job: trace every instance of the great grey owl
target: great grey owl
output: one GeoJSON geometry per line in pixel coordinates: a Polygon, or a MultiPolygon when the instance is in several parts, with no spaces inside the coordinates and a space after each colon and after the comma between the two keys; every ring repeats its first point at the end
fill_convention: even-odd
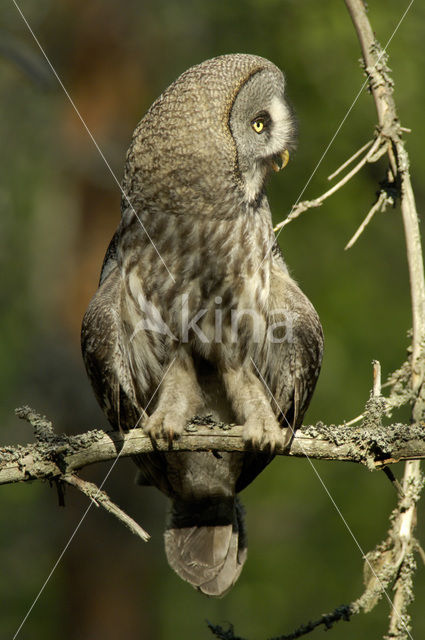
{"type": "Polygon", "coordinates": [[[172,499],[165,534],[165,547],[169,563],[181,577],[208,595],[221,596],[236,582],[246,557],[246,541],[242,508],[236,496],[271,461],[277,443],[288,445],[293,432],[301,423],[319,374],[323,342],[321,325],[314,308],[290,276],[274,237],[264,183],[271,171],[285,163],[294,141],[295,129],[293,115],[285,99],[284,74],[268,60],[253,55],[237,54],[214,58],[187,70],[157,99],[137,126],[127,156],[123,183],[122,218],[104,258],[99,287],[83,317],[82,348],[87,371],[99,403],[114,427],[126,430],[141,424],[154,442],[159,438],[169,439],[170,451],[138,456],[139,483],[155,486],[172,499]],[[246,448],[245,453],[193,452],[172,452],[172,443],[193,416],[210,414],[219,421],[242,424],[246,448]]]}

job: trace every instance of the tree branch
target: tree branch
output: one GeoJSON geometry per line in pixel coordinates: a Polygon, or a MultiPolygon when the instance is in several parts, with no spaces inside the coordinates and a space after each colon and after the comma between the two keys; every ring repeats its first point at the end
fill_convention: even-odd
{"type": "MultiPolygon", "coordinates": [[[[325,630],[331,629],[336,622],[343,620],[348,622],[353,612],[350,605],[341,605],[330,613],[324,614],[318,619],[314,621],[310,621],[306,624],[299,627],[290,634],[286,634],[271,638],[268,640],[295,640],[309,633],[320,626],[324,626],[325,630]]],[[[229,625],[228,629],[224,629],[219,625],[214,625],[207,620],[207,625],[211,632],[220,640],[247,640],[233,634],[233,626],[229,625]]]]}
{"type": "MultiPolygon", "coordinates": [[[[390,163],[392,174],[400,178],[401,208],[405,234],[411,294],[413,331],[412,337],[411,382],[412,390],[416,395],[412,413],[412,421],[418,424],[424,415],[425,401],[425,361],[423,357],[423,347],[425,336],[425,283],[423,259],[418,216],[409,171],[409,159],[404,143],[393,96],[393,85],[386,62],[386,57],[375,37],[362,0],[344,0],[352,19],[360,44],[372,94],[375,102],[381,134],[387,137],[391,143],[390,163]]],[[[394,561],[395,550],[400,549],[398,566],[394,585],[395,593],[390,619],[390,625],[387,638],[403,640],[409,636],[410,618],[407,609],[413,598],[412,584],[415,567],[414,552],[417,548],[418,544],[413,535],[416,522],[416,505],[419,499],[423,483],[419,461],[406,463],[403,481],[403,493],[400,497],[398,505],[392,516],[392,524],[386,546],[387,559],[384,565],[389,569],[394,561]]],[[[382,555],[378,549],[378,556],[382,555]]]]}
{"type": "Polygon", "coordinates": [[[373,144],[373,140],[369,140],[368,142],[359,149],[339,167],[331,174],[327,177],[328,181],[333,180],[341,172],[348,166],[360,155],[365,151],[373,144]]]}
{"type": "Polygon", "coordinates": [[[372,219],[376,212],[381,211],[385,211],[388,204],[395,204],[390,198],[385,190],[381,190],[375,203],[371,208],[363,221],[345,247],[345,251],[346,250],[350,249],[355,243],[367,226],[372,219]]]}
{"type": "MultiPolygon", "coordinates": [[[[337,183],[331,188],[321,195],[313,200],[305,201],[300,202],[294,206],[286,218],[274,227],[275,232],[282,228],[300,216],[305,211],[309,209],[321,206],[325,200],[331,196],[353,178],[366,164],[375,162],[387,152],[386,144],[383,138],[378,134],[369,150],[357,164],[337,183]]],[[[358,152],[343,164],[333,175],[338,174],[344,166],[350,163],[359,152],[358,152]]]]}
{"type": "Polygon", "coordinates": [[[150,539],[150,535],[137,523],[116,505],[111,500],[108,495],[94,484],[80,478],[75,474],[66,474],[61,476],[61,481],[67,483],[80,491],[89,497],[93,504],[97,507],[101,506],[107,511],[116,517],[133,533],[146,542],[150,539]]]}
{"type": "MultiPolygon", "coordinates": [[[[0,448],[0,484],[41,479],[55,479],[74,472],[88,465],[109,460],[159,451],[246,451],[247,446],[243,438],[241,426],[218,424],[208,417],[196,419],[190,423],[181,437],[169,444],[167,440],[159,440],[155,446],[141,428],[133,429],[128,432],[93,430],[76,435],[55,434],[52,429],[41,437],[36,435],[36,442],[22,446],[4,446],[0,448]]],[[[297,457],[308,457],[314,459],[346,461],[363,464],[372,470],[403,460],[425,458],[425,441],[423,437],[424,424],[413,425],[394,424],[380,427],[377,422],[382,414],[383,407],[368,406],[362,424],[355,428],[344,425],[325,425],[321,423],[309,426],[304,426],[297,431],[289,449],[277,448],[276,454],[297,457]]],[[[48,422],[28,408],[18,410],[20,416],[29,414],[39,422],[48,422]]]]}
{"type": "MultiPolygon", "coordinates": [[[[375,38],[362,0],[344,0],[352,19],[361,47],[365,66],[365,70],[369,77],[370,88],[375,102],[381,135],[387,138],[392,144],[395,155],[395,162],[394,173],[399,175],[401,179],[401,207],[405,233],[411,290],[413,323],[413,361],[417,361],[425,333],[425,284],[423,260],[418,216],[409,170],[409,160],[405,145],[393,95],[393,82],[389,75],[390,71],[386,63],[387,56],[375,38]]],[[[416,388],[423,379],[423,371],[414,372],[416,388]]],[[[420,369],[424,367],[423,362],[420,369]]]]}

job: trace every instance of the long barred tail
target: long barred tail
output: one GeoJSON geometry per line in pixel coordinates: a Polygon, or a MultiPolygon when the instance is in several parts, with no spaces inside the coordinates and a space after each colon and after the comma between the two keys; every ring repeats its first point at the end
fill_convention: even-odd
{"type": "Polygon", "coordinates": [[[224,595],[233,585],[239,576],[247,555],[246,540],[242,506],[237,498],[210,499],[199,502],[189,502],[174,501],[171,506],[169,521],[164,535],[166,555],[169,563],[179,576],[207,595],[219,597],[224,595]]]}

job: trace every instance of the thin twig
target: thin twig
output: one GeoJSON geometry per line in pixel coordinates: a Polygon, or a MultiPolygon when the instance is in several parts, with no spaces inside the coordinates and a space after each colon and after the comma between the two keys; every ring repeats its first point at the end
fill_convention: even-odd
{"type": "Polygon", "coordinates": [[[389,480],[396,491],[399,497],[404,497],[404,492],[402,486],[395,476],[391,468],[385,465],[382,469],[384,473],[389,480]]]}
{"type": "Polygon", "coordinates": [[[82,479],[75,474],[66,474],[62,476],[61,480],[74,487],[89,497],[96,506],[100,506],[113,515],[119,520],[136,535],[146,542],[150,539],[150,535],[137,523],[114,503],[104,491],[98,488],[95,484],[82,479]]]}
{"type": "Polygon", "coordinates": [[[321,206],[323,202],[341,188],[348,182],[369,162],[375,162],[388,151],[382,137],[378,135],[369,151],[365,155],[358,164],[354,166],[352,170],[347,173],[342,179],[326,192],[314,200],[300,202],[295,206],[286,218],[274,227],[275,232],[297,218],[302,213],[308,209],[321,206]]]}
{"type": "Polygon", "coordinates": [[[338,607],[332,612],[328,614],[323,614],[320,618],[315,621],[311,621],[304,625],[302,625],[290,634],[286,634],[271,638],[269,640],[295,640],[309,633],[318,627],[323,626],[325,631],[331,629],[336,622],[343,621],[349,622],[352,614],[351,605],[343,605],[338,607]]]}
{"type": "MultiPolygon", "coordinates": [[[[329,614],[324,614],[317,620],[308,622],[308,623],[299,627],[290,634],[286,634],[271,638],[268,640],[295,640],[309,633],[320,626],[324,626],[325,630],[331,629],[336,622],[343,621],[349,621],[352,614],[351,605],[343,605],[338,607],[329,614]]],[[[234,636],[234,627],[230,624],[226,630],[221,625],[215,625],[207,621],[207,625],[211,632],[220,640],[247,640],[239,636],[234,636]]]]}
{"type": "Polygon", "coordinates": [[[336,177],[342,171],[348,166],[362,153],[372,145],[373,141],[374,140],[369,140],[368,142],[359,149],[347,160],[335,171],[330,175],[327,177],[328,181],[330,181],[336,177]]]}
{"type": "Polygon", "coordinates": [[[425,565],[425,552],[421,545],[420,545],[418,541],[416,545],[416,550],[419,554],[424,565],[425,565]]]}
{"type": "MultiPolygon", "coordinates": [[[[372,391],[373,397],[377,399],[381,397],[381,366],[379,360],[375,360],[372,362],[373,366],[373,387],[372,391]]],[[[405,495],[401,486],[390,467],[385,465],[382,469],[385,475],[390,481],[392,485],[395,489],[400,497],[405,495]]]]}
{"type": "Polygon", "coordinates": [[[211,632],[220,640],[246,640],[239,636],[234,636],[234,628],[232,624],[229,624],[228,628],[225,629],[219,625],[215,625],[207,620],[207,625],[211,632]]]}
{"type": "Polygon", "coordinates": [[[372,392],[375,397],[380,397],[381,395],[381,366],[379,361],[378,360],[374,360],[372,364],[373,364],[373,388],[372,392]]]}
{"type": "MultiPolygon", "coordinates": [[[[412,402],[413,395],[409,387],[410,383],[410,366],[407,360],[396,370],[389,374],[385,383],[381,384],[381,389],[391,387],[390,395],[384,397],[385,403],[385,415],[391,418],[392,411],[412,402]]],[[[366,419],[364,412],[349,421],[343,421],[346,427],[352,426],[366,419]]]]}
{"type": "Polygon", "coordinates": [[[46,442],[50,439],[55,436],[52,424],[53,423],[44,416],[42,416],[28,406],[26,405],[16,409],[15,413],[19,418],[28,422],[33,427],[35,438],[38,442],[42,441],[46,442]]]}
{"type": "Polygon", "coordinates": [[[359,227],[345,247],[345,251],[346,250],[350,249],[355,243],[367,226],[372,219],[376,212],[381,211],[386,204],[388,195],[382,190],[379,195],[377,200],[359,227]]]}
{"type": "Polygon", "coordinates": [[[344,425],[347,427],[351,426],[360,422],[364,419],[364,414],[362,413],[357,416],[349,421],[344,422],[344,425]]]}

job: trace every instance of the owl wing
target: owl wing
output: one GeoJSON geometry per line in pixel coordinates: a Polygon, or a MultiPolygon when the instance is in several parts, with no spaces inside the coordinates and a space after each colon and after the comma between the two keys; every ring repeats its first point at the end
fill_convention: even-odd
{"type": "Polygon", "coordinates": [[[323,333],[319,318],[312,304],[287,272],[282,259],[274,255],[271,279],[267,344],[264,350],[266,361],[260,363],[259,367],[266,381],[272,396],[271,404],[283,428],[291,425],[293,431],[300,426],[311,399],[320,370],[323,352],[323,333]]]}
{"type": "MultiPolygon", "coordinates": [[[[254,355],[254,369],[268,391],[272,408],[282,427],[288,427],[285,436],[285,445],[289,444],[294,432],[301,424],[313,393],[320,370],[323,351],[323,333],[319,318],[312,304],[289,275],[278,248],[274,248],[270,290],[267,335],[265,341],[254,355]]],[[[236,487],[238,492],[245,488],[264,468],[274,458],[271,454],[246,452],[244,456],[242,471],[236,487]]]]}
{"type": "Polygon", "coordinates": [[[108,258],[108,272],[102,274],[100,286],[92,299],[84,316],[81,335],[81,342],[83,357],[88,375],[97,399],[112,426],[116,429],[126,430],[136,425],[140,418],[135,390],[122,338],[119,312],[121,280],[118,267],[112,265],[108,258]]]}
{"type": "MultiPolygon", "coordinates": [[[[138,386],[136,390],[135,379],[131,370],[131,361],[128,350],[128,338],[123,332],[121,312],[121,290],[123,283],[116,256],[117,234],[115,234],[107,250],[102,267],[99,287],[88,307],[83,319],[81,337],[82,352],[88,376],[99,404],[114,429],[126,431],[139,425],[145,413],[144,407],[150,402],[154,389],[138,386]]],[[[154,484],[166,493],[170,492],[167,476],[167,466],[164,454],[158,453],[133,456],[139,468],[137,483],[147,485],[154,484]]],[[[138,338],[143,339],[143,332],[139,332],[138,338]]]]}

